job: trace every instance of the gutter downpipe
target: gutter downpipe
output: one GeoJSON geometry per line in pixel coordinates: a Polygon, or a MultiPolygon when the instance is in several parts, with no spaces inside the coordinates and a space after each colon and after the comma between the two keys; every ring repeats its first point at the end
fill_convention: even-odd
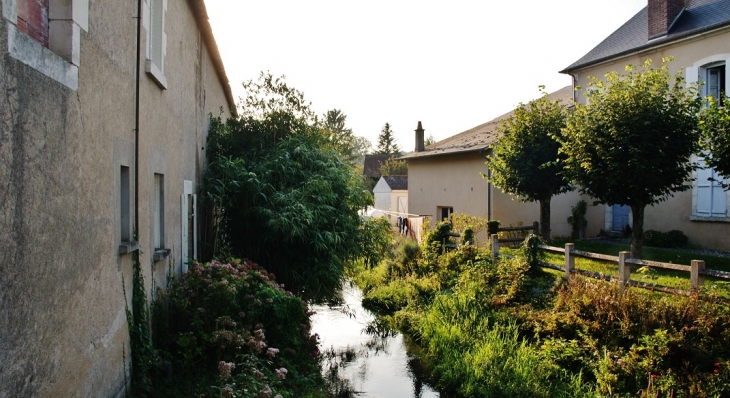
{"type": "Polygon", "coordinates": [[[135,149],[135,165],[134,188],[135,195],[134,202],[134,228],[136,231],[139,226],[139,132],[140,120],[139,116],[140,106],[140,81],[141,39],[141,22],[142,0],[138,0],[137,9],[137,23],[136,52],[135,93],[135,139],[134,143],[135,149]]]}
{"type": "MultiPolygon", "coordinates": [[[[487,191],[487,220],[490,221],[492,220],[492,185],[490,181],[489,183],[489,178],[491,178],[491,169],[487,168],[487,173],[488,184],[487,191]]],[[[490,148],[486,147],[479,150],[479,154],[486,160],[490,159],[483,153],[490,148]]]]}

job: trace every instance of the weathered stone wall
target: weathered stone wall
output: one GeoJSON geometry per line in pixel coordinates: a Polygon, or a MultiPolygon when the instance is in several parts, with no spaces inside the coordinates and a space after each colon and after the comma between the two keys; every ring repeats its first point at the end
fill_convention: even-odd
{"type": "MultiPolygon", "coordinates": [[[[117,253],[120,240],[119,166],[128,164],[133,175],[135,111],[136,2],[89,1],[89,31],[81,33],[81,54],[78,72],[78,90],[70,89],[4,53],[0,65],[0,113],[3,119],[0,128],[0,397],[115,397],[124,391],[129,352],[123,284],[130,299],[131,255],[117,253]]],[[[153,283],[163,286],[169,263],[179,273],[181,244],[181,198],[184,180],[200,183],[209,113],[229,108],[223,85],[218,78],[187,1],[169,0],[166,24],[168,38],[166,67],[167,90],[163,90],[142,71],[139,168],[139,239],[143,270],[149,291],[153,283]],[[164,174],[165,246],[173,250],[171,257],[152,263],[152,189],[154,172],[164,174]]],[[[7,48],[7,22],[0,17],[0,42],[7,48]]]]}

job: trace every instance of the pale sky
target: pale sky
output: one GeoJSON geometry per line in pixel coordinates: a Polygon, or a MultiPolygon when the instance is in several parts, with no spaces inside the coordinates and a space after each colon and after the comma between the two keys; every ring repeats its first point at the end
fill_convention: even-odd
{"type": "Polygon", "coordinates": [[[570,77],[558,73],[593,48],[646,5],[648,0],[453,0],[449,1],[381,0],[205,0],[210,20],[236,102],[242,94],[241,83],[258,77],[260,71],[269,71],[275,76],[285,75],[289,85],[303,92],[315,112],[321,115],[330,109],[340,109],[347,117],[347,127],[377,145],[377,136],[385,123],[389,122],[402,150],[409,153],[414,147],[414,131],[421,120],[427,138],[430,134],[439,141],[488,121],[539,95],[538,86],[543,84],[550,93],[572,83],[570,77]]]}

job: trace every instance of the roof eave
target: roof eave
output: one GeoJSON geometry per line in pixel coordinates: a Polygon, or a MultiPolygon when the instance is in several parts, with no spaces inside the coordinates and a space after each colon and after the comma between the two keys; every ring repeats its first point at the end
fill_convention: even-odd
{"type": "Polygon", "coordinates": [[[454,155],[458,154],[476,152],[480,152],[485,149],[488,149],[490,145],[476,147],[468,149],[456,151],[448,152],[443,152],[430,154],[426,154],[419,156],[407,156],[413,153],[422,153],[420,152],[412,152],[398,158],[399,159],[407,160],[416,159],[439,156],[454,155]]]}
{"type": "Polygon", "coordinates": [[[685,40],[697,36],[709,33],[715,30],[720,30],[723,28],[730,27],[730,21],[723,22],[711,25],[674,36],[669,38],[659,39],[631,49],[581,64],[564,69],[558,72],[564,74],[570,74],[575,71],[606,62],[614,59],[623,57],[631,54],[640,52],[655,47],[660,47],[681,40],[685,40]]]}
{"type": "Polygon", "coordinates": [[[220,83],[223,87],[225,96],[232,115],[236,116],[236,108],[235,101],[233,97],[229,81],[226,74],[222,59],[209,22],[207,11],[204,0],[187,0],[192,9],[199,29],[205,45],[207,49],[220,83]]]}

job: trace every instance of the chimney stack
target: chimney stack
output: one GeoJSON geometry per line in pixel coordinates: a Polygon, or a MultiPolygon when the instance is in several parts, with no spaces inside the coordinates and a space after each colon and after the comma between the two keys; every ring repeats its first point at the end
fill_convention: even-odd
{"type": "Polygon", "coordinates": [[[416,141],[415,144],[415,150],[416,152],[420,152],[425,150],[424,139],[424,131],[425,131],[422,127],[421,121],[418,121],[418,125],[416,130],[415,131],[416,135],[415,136],[416,141]]]}
{"type": "Polygon", "coordinates": [[[648,38],[649,40],[666,35],[676,19],[685,7],[685,0],[648,0],[648,38]]]}

